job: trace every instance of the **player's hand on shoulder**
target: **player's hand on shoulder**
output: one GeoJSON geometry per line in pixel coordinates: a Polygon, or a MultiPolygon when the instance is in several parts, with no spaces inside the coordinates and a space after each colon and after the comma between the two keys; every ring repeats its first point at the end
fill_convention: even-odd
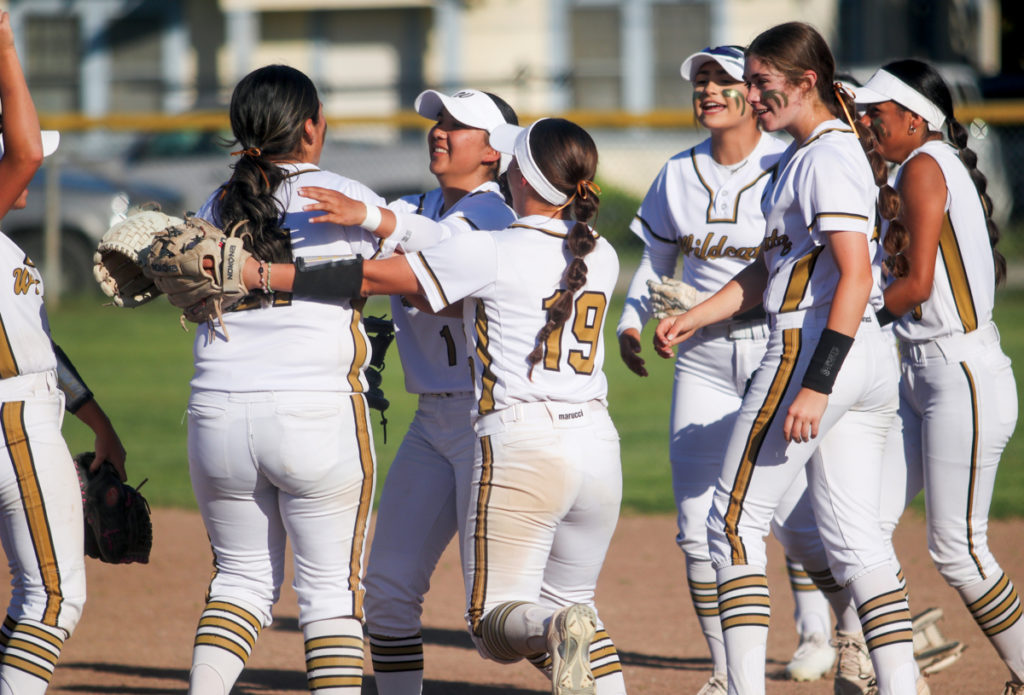
{"type": "Polygon", "coordinates": [[[336,190],[315,186],[306,186],[299,188],[299,195],[317,201],[303,206],[303,211],[320,211],[326,214],[309,218],[312,223],[332,223],[344,226],[358,225],[366,218],[367,205],[336,190]]]}
{"type": "Polygon", "coordinates": [[[640,332],[633,328],[630,328],[623,331],[619,338],[620,355],[623,361],[630,370],[639,376],[644,377],[648,376],[644,359],[639,356],[641,349],[640,332]]]}

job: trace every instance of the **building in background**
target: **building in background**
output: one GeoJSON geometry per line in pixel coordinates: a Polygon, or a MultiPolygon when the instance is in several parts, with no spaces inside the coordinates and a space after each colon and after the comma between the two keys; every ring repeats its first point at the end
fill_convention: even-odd
{"type": "Polygon", "coordinates": [[[798,17],[817,26],[831,41],[841,62],[878,63],[895,56],[914,55],[942,62],[967,62],[986,75],[1000,71],[1000,0],[6,0],[32,86],[42,112],[80,112],[90,116],[128,112],[174,112],[222,105],[237,79],[255,67],[278,61],[308,72],[324,93],[326,110],[333,115],[386,115],[408,108],[417,93],[427,87],[453,89],[466,84],[499,92],[528,114],[571,110],[620,110],[636,114],[664,108],[689,108],[689,93],[678,77],[681,58],[707,44],[745,43],[772,23],[798,17]]]}

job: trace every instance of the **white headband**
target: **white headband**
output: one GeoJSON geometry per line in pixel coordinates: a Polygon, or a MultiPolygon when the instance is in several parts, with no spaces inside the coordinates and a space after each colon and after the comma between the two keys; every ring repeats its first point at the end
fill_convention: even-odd
{"type": "Polygon", "coordinates": [[[538,167],[532,155],[529,144],[529,138],[533,128],[540,122],[548,119],[540,119],[524,129],[510,124],[503,124],[496,127],[490,132],[490,143],[493,148],[501,152],[514,155],[524,177],[531,186],[544,200],[553,205],[558,206],[564,205],[569,199],[567,195],[560,191],[549,182],[538,167]]]}
{"type": "Polygon", "coordinates": [[[878,69],[862,88],[856,90],[855,102],[865,104],[876,103],[889,100],[894,101],[913,112],[921,116],[933,130],[940,131],[946,121],[945,116],[939,108],[930,100],[918,91],[884,69],[878,69]]]}

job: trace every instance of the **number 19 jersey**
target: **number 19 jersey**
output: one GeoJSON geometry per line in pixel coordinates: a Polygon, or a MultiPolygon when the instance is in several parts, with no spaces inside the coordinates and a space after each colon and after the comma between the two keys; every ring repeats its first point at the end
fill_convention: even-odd
{"type": "Polygon", "coordinates": [[[502,231],[465,233],[407,257],[433,310],[439,310],[464,298],[463,323],[467,348],[471,358],[477,407],[473,417],[504,409],[519,403],[547,401],[572,403],[607,399],[607,382],[602,368],[605,354],[602,332],[607,310],[619,271],[618,257],[608,241],[598,236],[594,250],[583,259],[588,269],[585,285],[575,294],[568,320],[544,341],[541,359],[530,372],[527,357],[535,348],[538,333],[548,320],[551,306],[564,289],[563,274],[572,257],[565,240],[574,222],[539,216],[521,218],[502,231]]]}

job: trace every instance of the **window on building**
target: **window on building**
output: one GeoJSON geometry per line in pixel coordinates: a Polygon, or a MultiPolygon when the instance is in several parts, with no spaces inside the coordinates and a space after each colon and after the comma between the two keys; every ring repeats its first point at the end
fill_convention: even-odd
{"type": "Polygon", "coordinates": [[[79,24],[77,17],[69,16],[28,16],[25,25],[25,62],[26,79],[31,86],[33,99],[40,112],[70,112],[79,110],[78,72],[80,59],[79,24]]]}
{"type": "Polygon", "coordinates": [[[572,64],[570,77],[573,107],[583,109],[618,109],[622,106],[621,73],[621,63],[620,12],[618,7],[576,7],[571,10],[572,64]]]}
{"type": "Polygon", "coordinates": [[[110,111],[161,111],[165,87],[162,66],[162,34],[167,26],[162,15],[148,16],[136,12],[113,21],[109,28],[111,74],[110,111]]]}
{"type": "Polygon", "coordinates": [[[690,108],[692,89],[689,82],[681,78],[680,67],[683,60],[689,55],[710,43],[710,5],[705,3],[688,3],[684,4],[657,4],[652,7],[652,32],[654,43],[654,108],[690,108]]]}

